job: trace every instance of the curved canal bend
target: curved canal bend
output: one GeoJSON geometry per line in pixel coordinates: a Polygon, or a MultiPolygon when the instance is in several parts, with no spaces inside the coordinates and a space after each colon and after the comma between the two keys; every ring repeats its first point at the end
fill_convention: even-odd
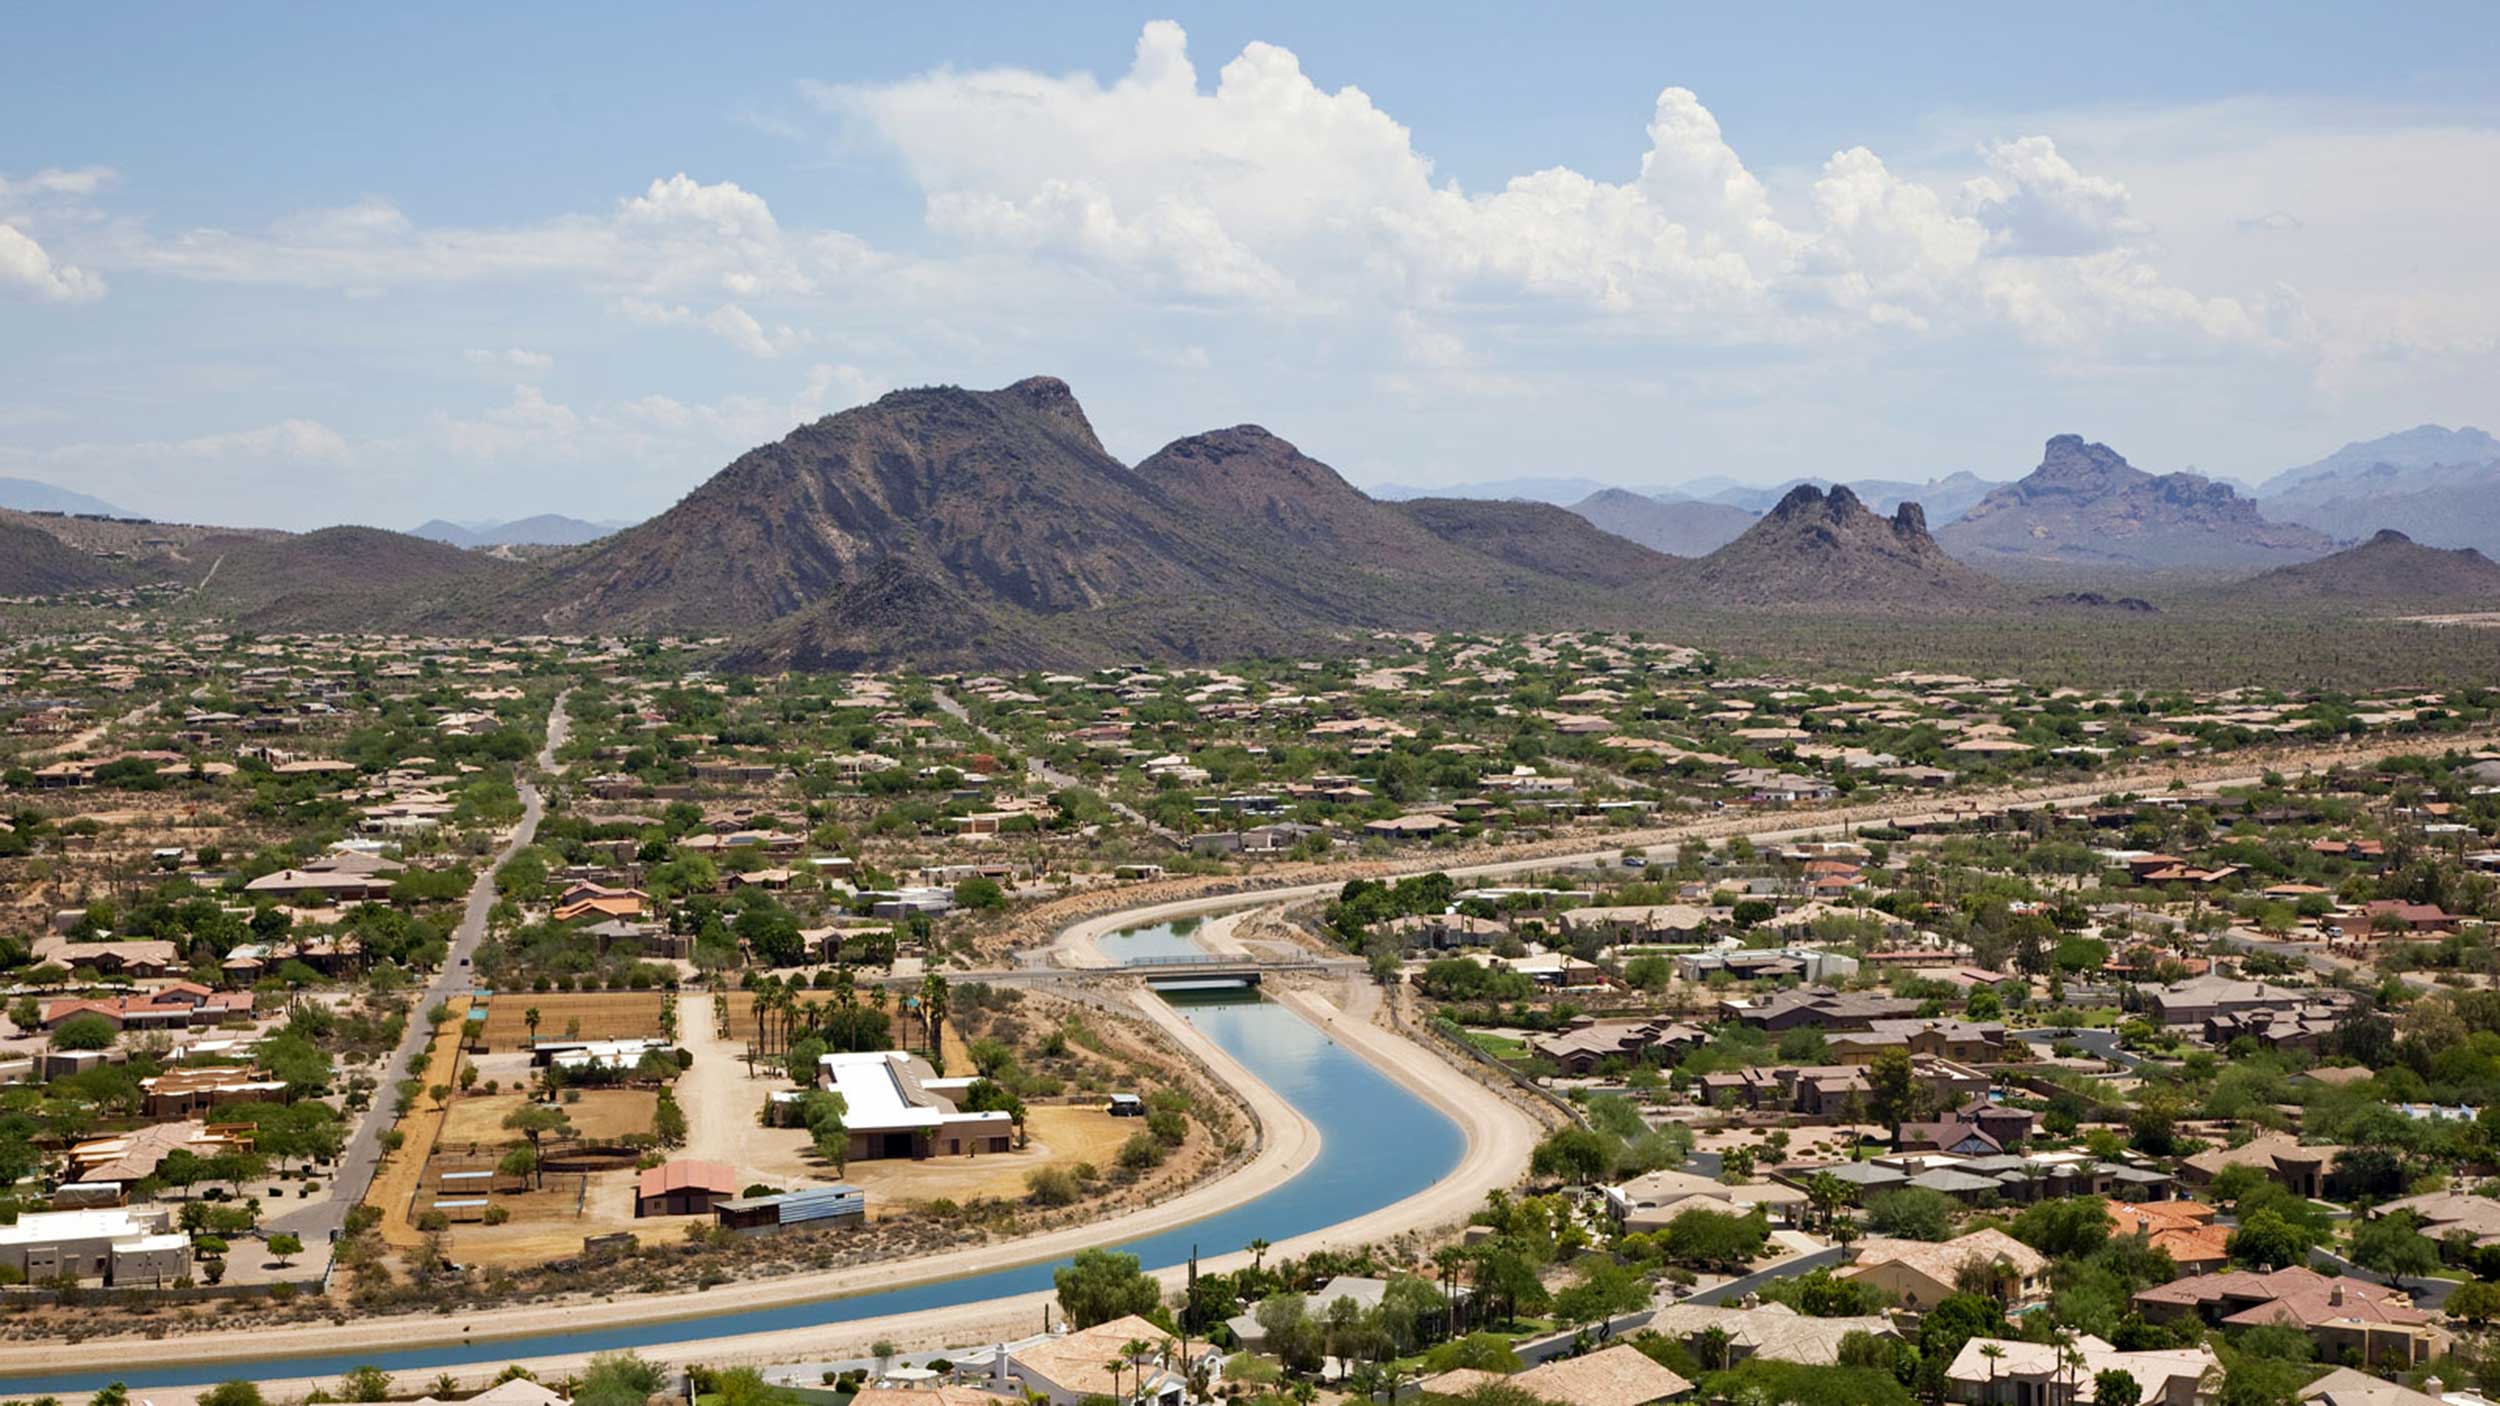
{"type": "MultiPolygon", "coordinates": [[[[1114,1246],[1152,1270],[1185,1263],[1194,1249],[1207,1257],[1239,1250],[1255,1238],[1279,1243],[1394,1204],[1431,1186],[1455,1168],[1464,1150],[1462,1135],[1449,1117],[1285,1006],[1252,997],[1215,998],[1194,994],[1171,998],[1183,1017],[1318,1127],[1322,1138],[1317,1158],[1289,1181],[1252,1201],[1192,1223],[1114,1246]]],[[[117,1380],[135,1389],[203,1384],[219,1380],[330,1377],[367,1363],[402,1374],[554,1355],[630,1349],[944,1308],[1048,1290],[1062,1259],[838,1298],[713,1315],[391,1351],[266,1357],[0,1378],[0,1398],[87,1392],[117,1380]]],[[[1099,940],[1107,956],[1164,955],[1183,949],[1196,919],[1143,927],[1099,940]]]]}

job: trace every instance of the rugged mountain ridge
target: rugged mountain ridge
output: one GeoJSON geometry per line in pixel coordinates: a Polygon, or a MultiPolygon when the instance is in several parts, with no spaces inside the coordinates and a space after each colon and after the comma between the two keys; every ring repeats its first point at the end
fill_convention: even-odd
{"type": "Polygon", "coordinates": [[[1039,376],[996,391],[913,389],[813,423],[743,456],[660,517],[548,563],[492,604],[516,628],[638,628],[754,636],[757,658],[847,659],[881,647],[921,658],[960,654],[972,635],[999,640],[1002,657],[1043,659],[1057,643],[1186,652],[1249,639],[1296,640],[1343,628],[1510,627],[1629,619],[1633,610],[1569,576],[1446,539],[1398,505],[1375,501],[1279,436],[1248,424],[1185,437],[1130,468],[1108,455],[1065,383],[1039,376]]]}
{"type": "Polygon", "coordinates": [[[1999,602],[2000,584],[1947,554],[1927,529],[1923,511],[1917,503],[1901,504],[1890,517],[1876,515],[1846,485],[1825,490],[1800,484],[1739,538],[1686,568],[1687,594],[1706,603],[1743,606],[1825,604],[1862,612],[1905,608],[1964,610],[1983,609],[1999,602]]]}
{"type": "Polygon", "coordinates": [[[2226,485],[2183,472],[2156,476],[2136,468],[2107,446],[2068,433],[2048,440],[2040,465],[2024,478],[1994,489],[1938,536],[1943,547],[1963,561],[2009,572],[2046,566],[2109,566],[2161,570],[2265,567],[2314,558],[2333,550],[2334,540],[2307,526],[2267,521],[2256,504],[2226,485]]]}

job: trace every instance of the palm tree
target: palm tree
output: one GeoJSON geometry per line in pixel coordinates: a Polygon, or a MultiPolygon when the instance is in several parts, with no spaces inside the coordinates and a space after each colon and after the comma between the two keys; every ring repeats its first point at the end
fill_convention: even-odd
{"type": "Polygon", "coordinates": [[[1154,1350],[1152,1345],[1140,1339],[1130,1339],[1123,1345],[1122,1356],[1132,1365],[1132,1396],[1143,1396],[1143,1362],[1154,1350]]]}
{"type": "Polygon", "coordinates": [[[536,1041],[536,1032],[541,1023],[542,1013],[538,1007],[533,1006],[525,1009],[524,1022],[528,1032],[528,1040],[530,1047],[534,1049],[536,1041]]]}
{"type": "Polygon", "coordinates": [[[1849,1200],[1849,1185],[1830,1172],[1818,1172],[1809,1178],[1804,1188],[1815,1211],[1820,1214],[1827,1229],[1835,1225],[1839,1209],[1849,1200]]]}
{"type": "Polygon", "coordinates": [[[922,1014],[927,1030],[930,1064],[939,1074],[943,1074],[944,1065],[942,1031],[948,1003],[948,983],[942,974],[931,972],[925,976],[921,989],[922,1014]]]}
{"type": "Polygon", "coordinates": [[[857,997],[855,979],[849,964],[843,963],[837,969],[834,980],[835,1003],[847,1011],[855,1005],[857,997]]]}
{"type": "Polygon", "coordinates": [[[1999,1362],[2006,1356],[2004,1347],[1997,1342],[1991,1341],[1982,1344],[1979,1350],[1988,1365],[1988,1401],[1994,1402],[1994,1384],[1996,1380],[1999,1362]]]}
{"type": "Polygon", "coordinates": [[[1105,1364],[1113,1379],[1113,1389],[1112,1398],[1115,1402],[1121,1399],[1119,1385],[1122,1373],[1126,1365],[1125,1361],[1119,1358],[1115,1358],[1105,1364]]]}
{"type": "Polygon", "coordinates": [[[1458,1333],[1457,1295],[1456,1291],[1458,1275],[1465,1260],[1464,1251],[1455,1245],[1446,1245],[1434,1250],[1432,1258],[1438,1273],[1447,1311],[1446,1335],[1455,1339],[1458,1333]]]}
{"type": "Polygon", "coordinates": [[[1270,1247],[1270,1242],[1264,1238],[1254,1238],[1245,1248],[1253,1257],[1254,1271],[1263,1268],[1263,1255],[1270,1247]]]}

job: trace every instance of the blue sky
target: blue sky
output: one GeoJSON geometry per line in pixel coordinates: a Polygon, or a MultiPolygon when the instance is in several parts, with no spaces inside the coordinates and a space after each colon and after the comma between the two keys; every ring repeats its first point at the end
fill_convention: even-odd
{"type": "Polygon", "coordinates": [[[898,385],[1066,376],[1123,457],[1212,426],[1257,420],[1364,484],[1577,475],[1645,487],[1696,477],[2018,475],[2059,431],[2105,440],[2143,466],[2255,477],[2411,423],[2500,420],[2500,112],[2489,92],[2500,29],[2487,7],[2108,7],[2043,19],[1972,7],[1785,8],[1768,17],[1702,7],[1278,6],[1226,10],[991,7],[881,16],[853,7],[745,7],[699,18],[636,5],[483,9],[68,7],[16,16],[0,89],[0,474],[53,480],[162,517],[280,524],[656,512],[743,449],[898,385]]]}

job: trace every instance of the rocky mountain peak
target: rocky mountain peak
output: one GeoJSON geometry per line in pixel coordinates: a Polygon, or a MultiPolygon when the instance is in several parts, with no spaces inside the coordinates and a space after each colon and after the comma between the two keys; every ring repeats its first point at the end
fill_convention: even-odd
{"type": "Polygon", "coordinates": [[[2395,529],[2380,529],[2363,545],[2413,545],[2413,539],[2403,532],[2395,529]]]}
{"type": "Polygon", "coordinates": [[[995,394],[1050,421],[1079,438],[1080,442],[1098,453],[1105,452],[1090,422],[1067,382],[1053,376],[1037,375],[1015,382],[995,394]]]}
{"type": "Polygon", "coordinates": [[[2048,439],[2040,465],[2023,482],[2026,486],[2067,491],[2101,491],[2123,487],[2148,477],[2107,445],[2085,441],[2081,435],[2063,434],[2048,439]]]}
{"type": "Polygon", "coordinates": [[[1929,531],[1924,510],[1920,503],[1904,501],[1897,508],[1892,520],[1896,535],[1904,537],[1928,537],[1929,531]]]}

